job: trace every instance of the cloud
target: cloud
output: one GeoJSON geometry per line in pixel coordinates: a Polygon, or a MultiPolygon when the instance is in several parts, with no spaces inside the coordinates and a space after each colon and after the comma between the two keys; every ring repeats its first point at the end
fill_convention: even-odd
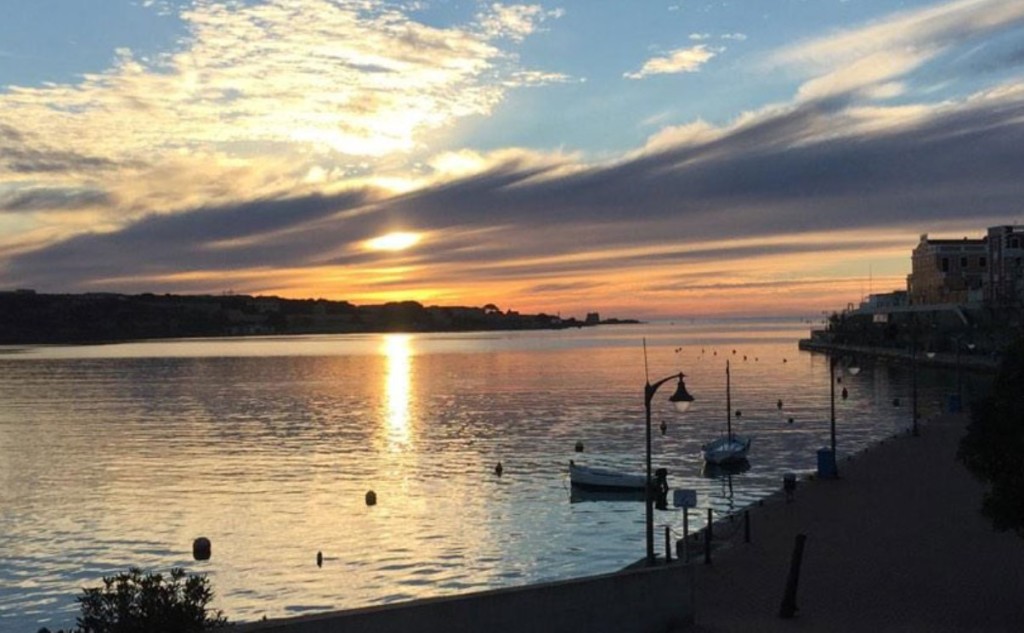
{"type": "Polygon", "coordinates": [[[706,63],[718,54],[723,49],[711,49],[702,44],[691,47],[673,50],[664,56],[648,59],[638,71],[624,73],[624,77],[631,79],[641,79],[651,75],[660,74],[674,74],[686,72],[696,72],[706,63]]]}
{"type": "Polygon", "coordinates": [[[835,101],[814,101],[752,113],[720,128],[704,123],[657,141],[626,159],[603,165],[582,165],[577,156],[511,151],[490,155],[462,152],[439,157],[432,166],[443,179],[405,194],[387,197],[369,190],[331,196],[292,196],[144,218],[120,230],[77,237],[9,258],[2,265],[2,284],[18,287],[141,290],[173,284],[177,290],[210,291],[228,284],[238,290],[301,292],[303,280],[320,279],[319,294],[329,294],[324,279],[343,278],[351,300],[377,296],[373,292],[437,292],[438,279],[486,294],[486,283],[530,287],[575,283],[617,291],[621,284],[641,284],[653,292],[683,275],[727,267],[737,279],[706,281],[690,289],[711,292],[715,283],[772,285],[773,280],[752,278],[751,272],[770,259],[775,281],[826,278],[828,262],[868,256],[872,248],[906,255],[921,227],[949,226],[976,232],[991,224],[1009,222],[1022,200],[1024,88],[1010,84],[940,105],[859,108],[835,101]],[[420,245],[398,254],[371,254],[357,248],[362,240],[394,230],[422,233],[420,245]]]}
{"type": "Polygon", "coordinates": [[[898,13],[868,25],[787,46],[767,58],[765,67],[790,67],[815,76],[800,87],[799,96],[804,99],[820,99],[848,94],[869,93],[877,86],[890,83],[931,62],[954,47],[980,41],[984,38],[1024,28],[1024,4],[1016,0],[958,0],[929,7],[898,13]]]}
{"type": "MultiPolygon", "coordinates": [[[[176,12],[185,30],[175,49],[143,59],[130,49],[118,48],[108,70],[84,75],[78,83],[43,83],[36,87],[7,86],[0,94],[0,187],[29,187],[42,192],[104,190],[89,209],[96,226],[110,229],[155,214],[319,191],[328,195],[372,181],[402,187],[430,135],[441,134],[461,118],[488,114],[511,88],[572,81],[566,74],[521,68],[513,48],[541,24],[562,14],[530,5],[491,4],[466,23],[438,27],[415,21],[395,3],[368,3],[361,0],[267,0],[257,3],[226,3],[203,0],[178,5],[160,0],[144,4],[156,12],[176,12]]],[[[36,211],[70,210],[71,201],[50,194],[31,198],[36,211]]],[[[15,238],[7,231],[0,235],[0,249],[15,238]]],[[[65,234],[82,228],[68,224],[65,234]]]]}
{"type": "Polygon", "coordinates": [[[64,189],[51,187],[38,187],[36,188],[22,188],[5,191],[0,189],[0,212],[27,212],[61,210],[90,209],[112,203],[111,197],[107,192],[95,189],[73,188],[64,189]]]}
{"type": "Polygon", "coordinates": [[[486,36],[493,38],[507,38],[514,41],[521,41],[536,30],[539,24],[546,20],[559,18],[564,15],[564,11],[559,9],[553,10],[547,10],[539,5],[504,5],[497,2],[489,6],[486,11],[477,17],[486,36]]]}

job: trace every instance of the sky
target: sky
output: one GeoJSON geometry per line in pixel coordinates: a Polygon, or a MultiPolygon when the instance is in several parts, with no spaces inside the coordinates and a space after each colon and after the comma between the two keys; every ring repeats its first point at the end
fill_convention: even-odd
{"type": "Polygon", "coordinates": [[[31,288],[39,292],[226,293],[346,300],[359,305],[408,300],[434,305],[497,306],[518,312],[648,319],[707,316],[822,315],[876,293],[903,288],[918,237],[980,237],[988,226],[1017,223],[1024,214],[1024,3],[1019,0],[670,0],[555,0],[522,4],[439,0],[9,0],[0,21],[0,289],[31,288]]]}

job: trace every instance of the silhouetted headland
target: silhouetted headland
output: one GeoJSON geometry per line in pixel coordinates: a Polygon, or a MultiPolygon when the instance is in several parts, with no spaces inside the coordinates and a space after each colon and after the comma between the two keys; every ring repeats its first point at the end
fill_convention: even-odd
{"type": "Polygon", "coordinates": [[[632,319],[601,319],[597,313],[590,313],[582,320],[545,314],[523,314],[510,310],[503,311],[493,304],[477,307],[458,307],[425,306],[413,301],[394,302],[377,305],[356,306],[348,302],[322,299],[287,299],[274,296],[224,295],[119,294],[113,293],[43,294],[28,290],[0,291],[0,344],[34,344],[89,343],[169,338],[339,333],[401,332],[442,332],[557,329],[638,322],[632,319]]]}

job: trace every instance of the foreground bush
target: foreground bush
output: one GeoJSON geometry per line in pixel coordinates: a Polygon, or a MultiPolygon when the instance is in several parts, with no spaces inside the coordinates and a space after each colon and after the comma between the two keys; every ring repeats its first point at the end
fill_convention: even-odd
{"type": "MultiPolygon", "coordinates": [[[[195,633],[225,626],[227,622],[219,610],[212,615],[207,612],[207,606],[214,595],[205,576],[189,575],[180,568],[171,569],[169,579],[158,573],[144,575],[140,569],[132,567],[129,571],[110,577],[103,577],[103,588],[86,588],[77,600],[82,614],[77,619],[77,628],[66,633],[195,633]]],[[[49,633],[48,629],[41,629],[38,633],[49,633]]]]}
{"type": "Polygon", "coordinates": [[[1024,466],[1020,463],[1024,450],[1024,401],[1021,397],[1021,386],[1024,382],[1024,338],[1006,351],[991,394],[973,405],[971,420],[959,446],[958,455],[968,469],[989,486],[982,501],[982,513],[991,520],[997,530],[1011,530],[1024,539],[1024,466]]]}

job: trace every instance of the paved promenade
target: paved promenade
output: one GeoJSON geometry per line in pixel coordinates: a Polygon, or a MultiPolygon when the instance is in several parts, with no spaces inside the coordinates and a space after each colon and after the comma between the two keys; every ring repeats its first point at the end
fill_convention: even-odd
{"type": "Polygon", "coordinates": [[[1024,631],[1024,540],[1010,533],[997,533],[978,512],[983,488],[954,457],[967,420],[965,415],[945,415],[922,423],[920,437],[903,436],[888,440],[839,465],[840,480],[799,481],[793,503],[774,498],[751,510],[751,544],[735,540],[731,546],[715,553],[711,566],[697,559],[696,625],[688,629],[699,632],[748,631],[1024,631]],[[778,618],[796,534],[807,534],[796,602],[799,610],[793,619],[778,618]]]}

